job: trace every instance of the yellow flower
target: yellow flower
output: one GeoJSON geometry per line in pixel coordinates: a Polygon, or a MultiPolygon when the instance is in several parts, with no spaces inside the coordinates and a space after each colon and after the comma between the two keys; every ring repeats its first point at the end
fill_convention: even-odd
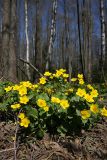
{"type": "Polygon", "coordinates": [[[32,88],[33,90],[38,88],[40,86],[38,84],[34,84],[33,86],[32,84],[32,88]]]}
{"type": "Polygon", "coordinates": [[[43,108],[46,112],[49,111],[49,107],[47,106],[46,106],[43,108]]]}
{"type": "Polygon", "coordinates": [[[90,103],[94,102],[94,100],[92,96],[93,95],[85,94],[84,97],[85,100],[90,103]]]}
{"type": "Polygon", "coordinates": [[[66,69],[59,69],[59,71],[63,73],[66,72],[66,69]]]}
{"type": "Polygon", "coordinates": [[[95,89],[89,84],[88,83],[87,88],[88,88],[92,90],[95,89]]]}
{"type": "Polygon", "coordinates": [[[84,120],[89,118],[91,115],[89,110],[83,110],[79,113],[81,113],[82,120],[83,118],[84,120]]]}
{"type": "Polygon", "coordinates": [[[83,79],[79,79],[79,84],[83,85],[84,84],[84,80],[83,79]]]}
{"type": "Polygon", "coordinates": [[[12,88],[13,87],[9,86],[5,88],[5,91],[8,92],[12,90],[12,88]]]}
{"type": "Polygon", "coordinates": [[[26,103],[29,102],[29,98],[27,96],[23,96],[21,97],[20,98],[20,103],[24,104],[28,104],[26,103]]]}
{"type": "Polygon", "coordinates": [[[97,104],[91,104],[90,107],[91,112],[95,113],[96,115],[99,111],[98,106],[97,104]]]}
{"type": "Polygon", "coordinates": [[[63,76],[64,78],[68,78],[69,76],[69,74],[64,73],[63,76]]]}
{"type": "Polygon", "coordinates": [[[20,87],[19,85],[14,85],[13,88],[13,90],[17,90],[18,91],[20,87]]]}
{"type": "Polygon", "coordinates": [[[27,94],[27,88],[23,86],[21,86],[19,90],[19,95],[21,95],[22,96],[27,94]]]}
{"type": "Polygon", "coordinates": [[[63,98],[60,102],[60,106],[64,109],[68,108],[69,106],[68,100],[64,99],[63,98]]]}
{"type": "Polygon", "coordinates": [[[94,97],[98,97],[98,91],[97,90],[93,90],[89,93],[94,97]]]}
{"type": "Polygon", "coordinates": [[[107,118],[107,110],[104,106],[102,110],[101,108],[101,114],[102,116],[106,116],[107,118]]]}
{"type": "Polygon", "coordinates": [[[71,81],[73,82],[77,81],[77,78],[72,78],[71,81]]]}
{"type": "Polygon", "coordinates": [[[18,118],[23,119],[25,118],[25,114],[24,113],[20,113],[18,116],[18,118]]]}
{"type": "Polygon", "coordinates": [[[15,109],[19,109],[21,106],[21,105],[17,103],[18,104],[11,105],[11,108],[15,109]]]}
{"type": "Polygon", "coordinates": [[[55,78],[51,75],[50,78],[51,79],[55,78]]]}
{"type": "Polygon", "coordinates": [[[78,78],[81,79],[83,79],[83,74],[78,74],[78,78]]]}
{"type": "Polygon", "coordinates": [[[86,93],[85,89],[78,88],[78,91],[77,89],[76,95],[77,95],[81,97],[83,97],[86,93]]]}
{"type": "Polygon", "coordinates": [[[73,88],[69,88],[71,89],[68,89],[68,92],[73,92],[73,88]]]}
{"type": "Polygon", "coordinates": [[[56,97],[51,97],[51,102],[56,103],[60,103],[60,99],[56,97]]]}
{"type": "Polygon", "coordinates": [[[52,73],[51,73],[47,71],[47,72],[44,73],[44,76],[48,76],[46,77],[51,76],[52,73]]]}
{"type": "Polygon", "coordinates": [[[47,78],[43,77],[39,79],[41,81],[38,83],[42,84],[45,84],[46,83],[46,79],[47,78]]]}
{"type": "Polygon", "coordinates": [[[32,84],[28,81],[23,81],[19,83],[25,87],[30,88],[32,88],[32,84]]]}
{"type": "Polygon", "coordinates": [[[30,120],[26,117],[22,119],[21,118],[20,126],[22,126],[26,128],[27,128],[30,123],[30,120]]]}
{"type": "Polygon", "coordinates": [[[38,99],[37,101],[37,105],[40,107],[46,107],[46,101],[43,99],[38,99]]]}
{"type": "Polygon", "coordinates": [[[56,74],[53,74],[54,77],[58,78],[63,74],[62,70],[56,70],[56,74]]]}

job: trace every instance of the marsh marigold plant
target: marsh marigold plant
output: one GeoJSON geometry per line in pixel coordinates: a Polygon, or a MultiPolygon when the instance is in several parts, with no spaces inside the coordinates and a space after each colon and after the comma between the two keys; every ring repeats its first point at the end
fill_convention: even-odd
{"type": "MultiPolygon", "coordinates": [[[[71,77],[71,79],[69,82],[69,75],[65,69],[59,69],[53,73],[46,71],[43,76],[38,79],[38,83],[34,84],[28,81],[23,81],[18,84],[6,83],[0,86],[1,94],[0,94],[2,101],[0,105],[0,110],[7,113],[11,111],[18,121],[19,126],[23,128],[29,128],[32,132],[39,133],[42,135],[46,132],[52,132],[62,134],[67,134],[71,132],[77,125],[77,128],[81,128],[92,123],[96,120],[103,116],[107,117],[107,110],[105,106],[99,105],[99,93],[97,89],[93,85],[85,83],[83,76],[83,74],[79,74],[75,77],[71,77]]],[[[14,117],[13,120],[14,122],[14,117]]]]}

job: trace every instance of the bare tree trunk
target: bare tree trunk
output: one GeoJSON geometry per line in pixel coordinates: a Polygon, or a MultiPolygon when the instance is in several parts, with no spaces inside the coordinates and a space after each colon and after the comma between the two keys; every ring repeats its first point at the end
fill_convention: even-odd
{"type": "Polygon", "coordinates": [[[83,35],[83,46],[84,62],[84,67],[85,79],[89,82],[91,82],[91,74],[92,68],[91,70],[92,63],[91,58],[92,56],[91,49],[92,33],[92,25],[91,10],[91,1],[89,0],[84,0],[83,3],[82,19],[83,35]]]}
{"type": "Polygon", "coordinates": [[[50,35],[49,44],[48,53],[46,61],[46,70],[49,70],[51,64],[52,58],[53,45],[55,40],[56,34],[56,19],[57,5],[57,0],[53,0],[53,4],[52,15],[51,27],[51,31],[50,35]]]}
{"type": "Polygon", "coordinates": [[[78,32],[79,42],[79,46],[80,58],[81,70],[84,76],[85,79],[84,68],[84,62],[83,58],[82,49],[81,36],[80,23],[80,16],[79,5],[79,1],[77,0],[77,14],[78,28],[78,32]]]}
{"type": "Polygon", "coordinates": [[[88,77],[87,78],[89,83],[91,83],[92,79],[92,22],[91,9],[91,1],[88,1],[89,14],[88,25],[88,38],[87,36],[88,40],[88,77]]]}
{"type": "MultiPolygon", "coordinates": [[[[0,68],[2,68],[2,22],[0,25],[0,68]]],[[[0,70],[0,79],[2,76],[2,70],[0,70]]]]}
{"type": "Polygon", "coordinates": [[[16,7],[16,0],[11,0],[11,19],[10,23],[11,21],[10,28],[10,34],[9,49],[9,66],[8,70],[9,78],[10,80],[15,81],[17,80],[16,63],[16,47],[17,41],[16,43],[17,29],[17,22],[16,7]]]}
{"type": "MultiPolygon", "coordinates": [[[[35,42],[35,65],[39,70],[41,73],[43,69],[43,61],[42,58],[43,60],[42,49],[42,37],[41,30],[42,32],[41,23],[40,6],[40,0],[36,0],[36,27],[35,42]]],[[[34,75],[34,79],[37,79],[39,75],[36,75],[35,77],[34,75]]]]}
{"type": "Polygon", "coordinates": [[[65,68],[64,57],[64,31],[63,31],[59,34],[61,34],[60,37],[60,62],[59,60],[60,65],[59,63],[60,68],[65,68]]]}
{"type": "Polygon", "coordinates": [[[10,0],[3,0],[3,20],[2,24],[3,22],[2,28],[3,26],[2,33],[2,76],[7,78],[9,77],[8,73],[9,65],[9,42],[10,36],[9,38],[10,33],[9,35],[10,31],[10,0]]]}
{"type": "Polygon", "coordinates": [[[105,46],[106,42],[105,31],[105,20],[104,7],[104,0],[100,0],[100,10],[101,24],[101,53],[100,64],[100,68],[102,73],[101,74],[103,73],[104,69],[105,58],[106,48],[106,44],[105,46]]]}
{"type": "MultiPolygon", "coordinates": [[[[28,28],[28,0],[25,0],[25,27],[26,41],[26,59],[29,63],[30,60],[30,56],[29,47],[29,41],[28,28]]],[[[30,78],[30,72],[29,67],[30,66],[26,65],[27,73],[29,80],[30,78]]]]}

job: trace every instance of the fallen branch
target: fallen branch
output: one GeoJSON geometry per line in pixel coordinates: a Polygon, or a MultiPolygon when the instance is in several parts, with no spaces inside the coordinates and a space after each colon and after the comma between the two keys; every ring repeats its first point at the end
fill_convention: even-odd
{"type": "Polygon", "coordinates": [[[43,74],[35,67],[29,62],[21,58],[19,60],[27,64],[33,69],[41,76],[43,76],[43,74]]]}
{"type": "Polygon", "coordinates": [[[8,151],[15,150],[15,148],[10,148],[8,149],[0,150],[0,153],[7,152],[8,151]]]}
{"type": "Polygon", "coordinates": [[[24,70],[17,64],[17,66],[19,69],[24,75],[28,80],[28,77],[24,70]]]}

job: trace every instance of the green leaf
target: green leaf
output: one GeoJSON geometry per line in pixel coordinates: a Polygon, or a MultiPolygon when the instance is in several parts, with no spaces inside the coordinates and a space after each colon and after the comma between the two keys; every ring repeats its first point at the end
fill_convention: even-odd
{"type": "Polygon", "coordinates": [[[7,105],[8,107],[7,103],[0,103],[0,110],[3,111],[7,111],[7,105]]]}
{"type": "Polygon", "coordinates": [[[30,117],[32,117],[36,119],[38,114],[38,110],[37,112],[36,108],[28,107],[30,106],[25,106],[27,112],[27,116],[30,117]]]}
{"type": "Polygon", "coordinates": [[[36,134],[37,138],[42,139],[44,135],[45,131],[44,133],[44,130],[40,129],[36,134]]]}
{"type": "Polygon", "coordinates": [[[81,115],[80,111],[76,109],[76,113],[78,116],[82,116],[81,115]]]}
{"type": "Polygon", "coordinates": [[[45,93],[43,93],[39,95],[35,98],[39,99],[43,99],[47,101],[49,101],[49,98],[47,94],[45,93]]]}
{"type": "Polygon", "coordinates": [[[57,128],[57,132],[62,135],[64,135],[67,131],[66,127],[65,129],[64,126],[61,125],[61,126],[57,128]]]}
{"type": "Polygon", "coordinates": [[[71,98],[70,101],[73,102],[73,101],[78,102],[80,101],[80,97],[79,96],[75,96],[71,98]]]}

